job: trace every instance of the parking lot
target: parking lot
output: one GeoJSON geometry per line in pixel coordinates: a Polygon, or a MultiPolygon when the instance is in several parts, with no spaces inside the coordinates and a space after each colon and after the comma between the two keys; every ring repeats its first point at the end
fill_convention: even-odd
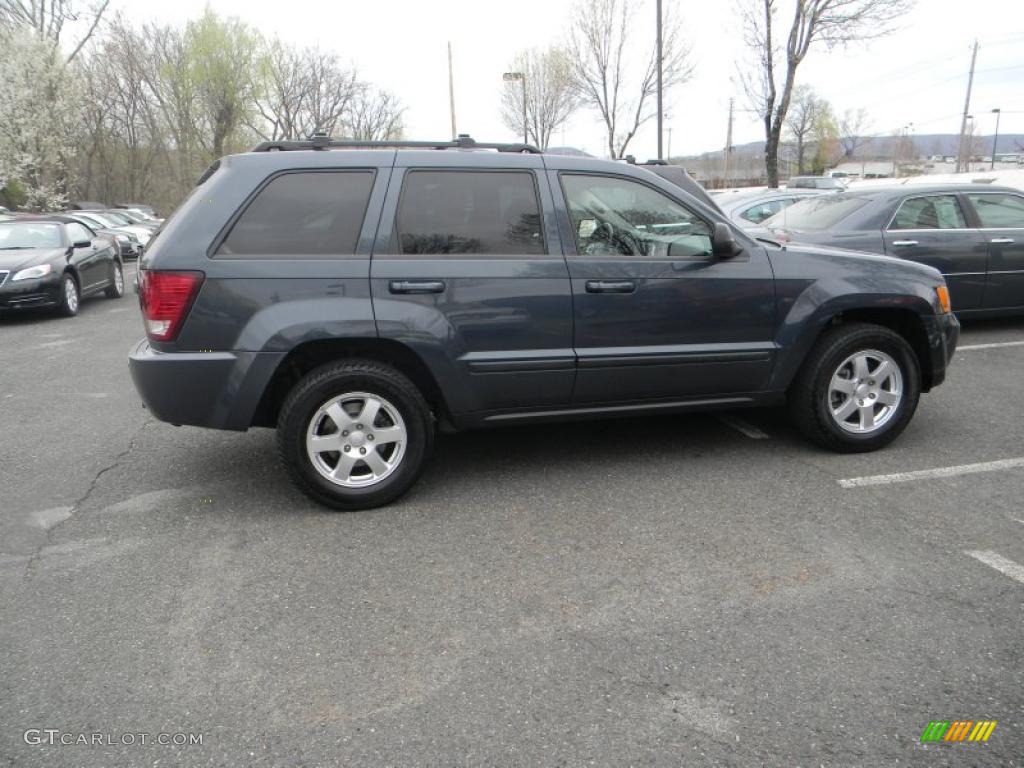
{"type": "Polygon", "coordinates": [[[916,418],[898,442],[879,453],[841,456],[810,447],[773,411],[550,425],[441,436],[433,461],[414,490],[393,506],[359,513],[330,514],[291,488],[275,456],[272,431],[229,433],[174,427],[149,418],[127,377],[126,352],[143,333],[134,297],[86,300],[75,320],[29,314],[0,321],[0,766],[199,765],[1021,765],[1024,752],[1024,411],[1024,319],[967,322],[947,383],[922,399],[916,418]],[[998,721],[987,743],[921,743],[922,730],[933,720],[998,721]],[[28,729],[105,735],[104,744],[27,744],[28,729]],[[122,744],[126,734],[202,734],[202,745],[122,744]]]}

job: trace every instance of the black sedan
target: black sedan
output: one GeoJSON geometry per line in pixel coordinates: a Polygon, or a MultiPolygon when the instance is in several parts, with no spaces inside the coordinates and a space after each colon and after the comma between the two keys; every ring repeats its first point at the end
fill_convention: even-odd
{"type": "Polygon", "coordinates": [[[916,261],[938,268],[946,278],[954,311],[966,315],[996,315],[1024,313],[1024,193],[1016,189],[975,184],[912,185],[873,186],[805,200],[793,205],[765,221],[762,226],[781,242],[801,242],[878,253],[916,261]]]}
{"type": "Polygon", "coordinates": [[[13,310],[37,307],[52,307],[65,316],[77,315],[82,298],[103,292],[108,298],[118,298],[124,295],[123,266],[116,243],[112,239],[99,236],[83,224],[54,217],[25,217],[0,222],[0,310],[13,310]]]}

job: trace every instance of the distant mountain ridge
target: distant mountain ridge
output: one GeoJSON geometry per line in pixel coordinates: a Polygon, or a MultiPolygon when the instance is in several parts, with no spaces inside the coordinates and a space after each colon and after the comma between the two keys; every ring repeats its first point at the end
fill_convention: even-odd
{"type": "MultiPolygon", "coordinates": [[[[959,141],[958,134],[919,134],[906,137],[913,141],[917,156],[941,155],[948,156],[956,155],[959,141]]],[[[857,149],[857,159],[866,159],[892,157],[897,138],[891,136],[873,137],[857,149]]],[[[1024,153],[1024,134],[1019,133],[999,134],[996,154],[1024,153]]],[[[733,155],[747,155],[764,153],[765,141],[733,145],[733,155]]],[[[974,136],[977,148],[984,147],[984,154],[989,155],[992,150],[993,134],[974,136]]],[[[699,154],[676,158],[683,160],[721,156],[724,150],[716,149],[699,154]]]]}

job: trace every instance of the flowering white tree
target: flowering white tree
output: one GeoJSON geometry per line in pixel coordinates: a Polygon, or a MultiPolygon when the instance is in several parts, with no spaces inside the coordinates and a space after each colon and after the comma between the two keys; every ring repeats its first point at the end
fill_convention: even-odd
{"type": "Polygon", "coordinates": [[[26,32],[15,31],[0,35],[0,103],[4,108],[4,117],[0,122],[0,190],[9,201],[13,197],[21,197],[20,204],[30,209],[51,210],[63,206],[68,185],[67,169],[74,149],[78,109],[75,96],[75,78],[57,47],[26,32]]]}

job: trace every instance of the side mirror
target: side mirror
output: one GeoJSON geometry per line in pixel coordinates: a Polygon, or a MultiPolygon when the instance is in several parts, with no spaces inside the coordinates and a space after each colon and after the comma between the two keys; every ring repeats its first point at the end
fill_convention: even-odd
{"type": "Polygon", "coordinates": [[[73,248],[78,249],[82,248],[86,248],[92,245],[91,240],[83,240],[81,241],[77,241],[73,243],[73,248]]]}
{"type": "Polygon", "coordinates": [[[715,223],[712,238],[712,254],[721,258],[730,258],[738,253],[739,249],[735,242],[731,228],[725,223],[720,222],[715,223]]]}

